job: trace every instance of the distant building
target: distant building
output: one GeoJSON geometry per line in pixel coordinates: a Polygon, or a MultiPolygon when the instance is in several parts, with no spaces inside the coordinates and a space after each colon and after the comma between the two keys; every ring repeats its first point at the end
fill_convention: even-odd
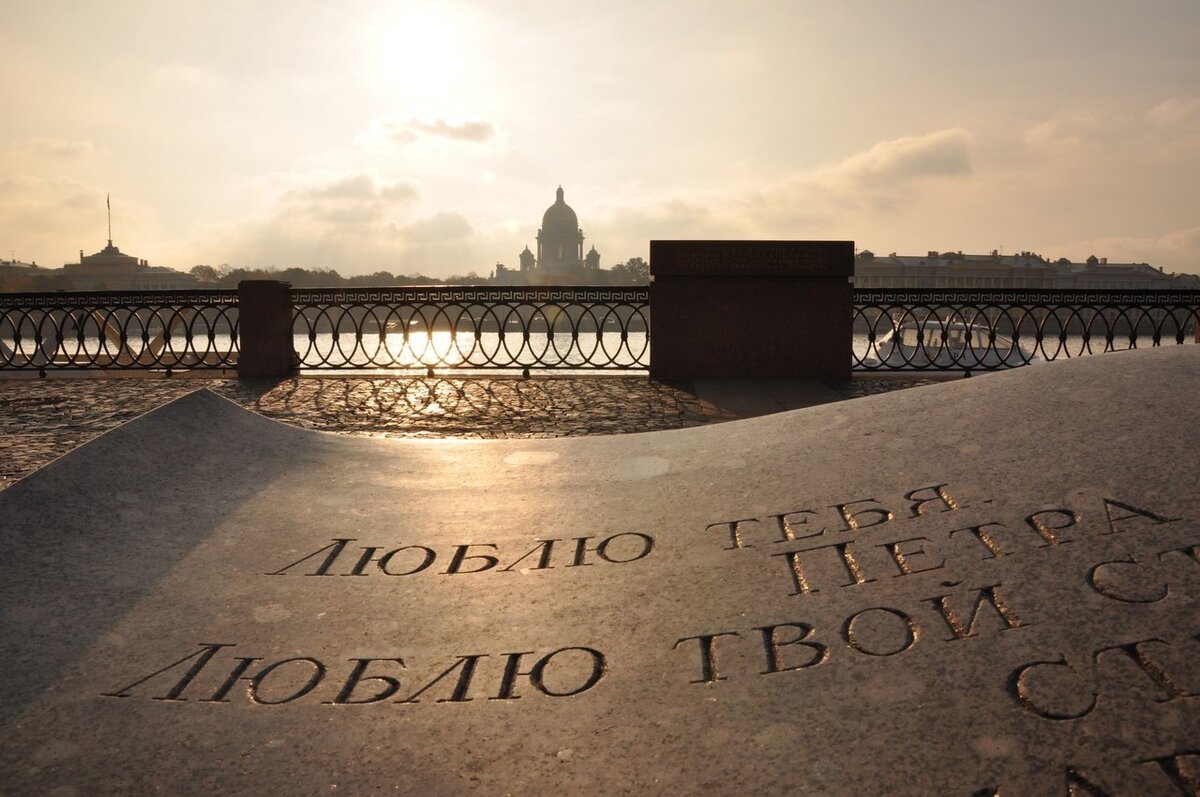
{"type": "Polygon", "coordinates": [[[556,201],[544,213],[541,227],[537,234],[537,254],[532,253],[528,246],[518,255],[519,269],[511,269],[499,263],[491,282],[499,284],[521,285],[528,284],[595,284],[603,281],[600,271],[600,255],[593,246],[585,255],[583,251],[584,236],[575,212],[564,200],[564,192],[561,186],[556,191],[556,201]]]}
{"type": "Polygon", "coordinates": [[[1001,256],[996,250],[987,255],[965,255],[961,252],[928,252],[925,256],[876,255],[867,249],[856,255],[854,286],[861,288],[1026,289],[1120,289],[1153,290],[1187,287],[1175,276],[1144,263],[1110,263],[1093,255],[1082,262],[1074,262],[1064,258],[1052,261],[1032,252],[1001,256]]]}
{"type": "Polygon", "coordinates": [[[86,255],[80,249],[80,262],[64,264],[62,272],[75,290],[178,290],[196,287],[196,279],[191,275],[163,267],[151,267],[147,261],[121,252],[110,239],[106,247],[94,254],[86,255]]]}
{"type": "Polygon", "coordinates": [[[48,270],[39,268],[35,262],[31,263],[26,263],[15,260],[0,260],[0,278],[27,277],[40,275],[48,270]]]}

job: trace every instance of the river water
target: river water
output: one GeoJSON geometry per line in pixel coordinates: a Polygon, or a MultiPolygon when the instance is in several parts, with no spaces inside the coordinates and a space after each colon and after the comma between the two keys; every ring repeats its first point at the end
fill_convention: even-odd
{"type": "MultiPolygon", "coordinates": [[[[481,332],[477,339],[472,335],[452,336],[450,332],[410,333],[407,340],[399,333],[365,335],[360,342],[351,334],[318,333],[311,341],[307,335],[294,336],[294,348],[301,356],[302,368],[338,367],[377,368],[409,368],[538,367],[542,365],[569,368],[644,368],[651,362],[647,332],[630,332],[624,342],[616,331],[598,335],[588,331],[573,339],[569,333],[530,332],[527,339],[519,333],[481,332]]],[[[163,360],[175,360],[178,356],[228,352],[233,347],[229,334],[218,334],[211,341],[205,336],[197,336],[190,347],[184,335],[174,335],[165,343],[163,360]]],[[[86,361],[97,355],[103,360],[121,353],[117,343],[86,335],[81,344],[75,336],[67,338],[53,358],[86,361]]],[[[28,358],[36,365],[45,363],[53,348],[51,334],[40,355],[28,331],[19,344],[11,334],[0,336],[0,365],[28,358]]],[[[1038,359],[1086,356],[1089,352],[1082,336],[1070,335],[1060,344],[1057,338],[1043,346],[1044,352],[1022,343],[1027,355],[1036,354],[1038,359]]],[[[894,351],[886,345],[873,353],[867,334],[855,334],[851,345],[856,359],[886,357],[894,351]]],[[[1130,348],[1128,338],[1116,338],[1112,347],[1118,351],[1130,348]]],[[[1091,354],[1104,351],[1104,339],[1092,339],[1091,354]]],[[[133,356],[144,351],[140,337],[130,346],[133,356]]],[[[1142,337],[1138,347],[1150,347],[1150,338],[1142,337]]],[[[1194,346],[1194,339],[1189,335],[1184,343],[1194,346]]],[[[933,346],[927,347],[931,355],[937,349],[933,346]]],[[[1165,345],[1175,345],[1173,337],[1165,345]]]]}

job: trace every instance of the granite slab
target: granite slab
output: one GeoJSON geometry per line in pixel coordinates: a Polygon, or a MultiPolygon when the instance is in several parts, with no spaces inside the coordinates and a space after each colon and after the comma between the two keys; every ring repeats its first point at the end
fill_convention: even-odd
{"type": "Polygon", "coordinates": [[[608,437],[495,441],[366,439],[296,429],[262,418],[204,390],[184,397],[97,438],[0,493],[4,577],[0,582],[0,790],[9,793],[669,794],[698,793],[1051,795],[1195,794],[1200,777],[1200,434],[1197,430],[1200,348],[1172,347],[1059,362],[709,427],[608,437]]]}

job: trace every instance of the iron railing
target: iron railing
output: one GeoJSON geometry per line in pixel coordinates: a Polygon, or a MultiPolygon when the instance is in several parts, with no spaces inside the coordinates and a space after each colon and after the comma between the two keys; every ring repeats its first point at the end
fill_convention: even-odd
{"type": "MultiPolygon", "coordinates": [[[[647,287],[558,287],[424,286],[363,289],[301,289],[290,291],[294,350],[302,369],[597,369],[644,370],[650,365],[650,295],[647,287]]],[[[1200,291],[913,290],[855,289],[852,366],[857,372],[994,370],[1043,361],[1132,348],[1196,342],[1200,316],[1200,291]]],[[[48,371],[54,369],[235,369],[240,349],[238,291],[161,291],[0,294],[0,369],[48,371]]]]}
{"type": "Polygon", "coordinates": [[[369,289],[293,289],[294,339],[301,369],[451,368],[552,369],[647,369],[649,364],[649,291],[647,287],[549,287],[425,286],[369,289]]]}
{"type": "Polygon", "coordinates": [[[44,375],[48,369],[148,369],[155,370],[235,368],[238,350],[238,291],[177,290],[156,291],[20,293],[0,293],[0,369],[35,370],[44,375]]]}
{"type": "Polygon", "coordinates": [[[854,328],[853,367],[855,371],[956,371],[995,370],[1038,362],[1141,347],[1195,342],[1200,310],[1200,291],[1064,290],[937,290],[855,289],[854,294],[854,328]]]}

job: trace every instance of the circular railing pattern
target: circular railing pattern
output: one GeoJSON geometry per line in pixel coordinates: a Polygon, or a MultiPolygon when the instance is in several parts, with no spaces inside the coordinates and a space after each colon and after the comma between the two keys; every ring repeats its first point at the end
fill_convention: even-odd
{"type": "Polygon", "coordinates": [[[1196,342],[1197,327],[1200,322],[1200,291],[1143,292],[1137,291],[918,291],[856,290],[854,294],[853,324],[855,344],[852,356],[853,368],[859,371],[904,371],[927,370],[955,371],[996,370],[1039,362],[1132,348],[1196,342]]]}
{"type": "MultiPolygon", "coordinates": [[[[388,289],[293,289],[294,346],[300,367],[314,369],[647,369],[650,361],[650,315],[648,287],[553,287],[426,286],[388,289]]],[[[852,365],[856,371],[958,371],[991,370],[1122,349],[1197,342],[1200,291],[922,290],[859,290],[854,291],[852,365]]],[[[239,350],[238,291],[231,291],[103,292],[0,294],[0,369],[153,369],[236,368],[239,350]]]]}
{"type": "Polygon", "coordinates": [[[136,292],[117,294],[99,293],[0,294],[0,369],[31,369],[43,374],[51,369],[215,369],[236,367],[238,348],[238,308],[236,291],[184,291],[167,293],[136,292]]]}
{"type": "Polygon", "coordinates": [[[293,290],[294,340],[300,367],[308,369],[473,369],[477,368],[530,369],[646,369],[649,365],[649,297],[647,288],[558,287],[554,288],[429,286],[414,288],[380,289],[293,290]]]}

